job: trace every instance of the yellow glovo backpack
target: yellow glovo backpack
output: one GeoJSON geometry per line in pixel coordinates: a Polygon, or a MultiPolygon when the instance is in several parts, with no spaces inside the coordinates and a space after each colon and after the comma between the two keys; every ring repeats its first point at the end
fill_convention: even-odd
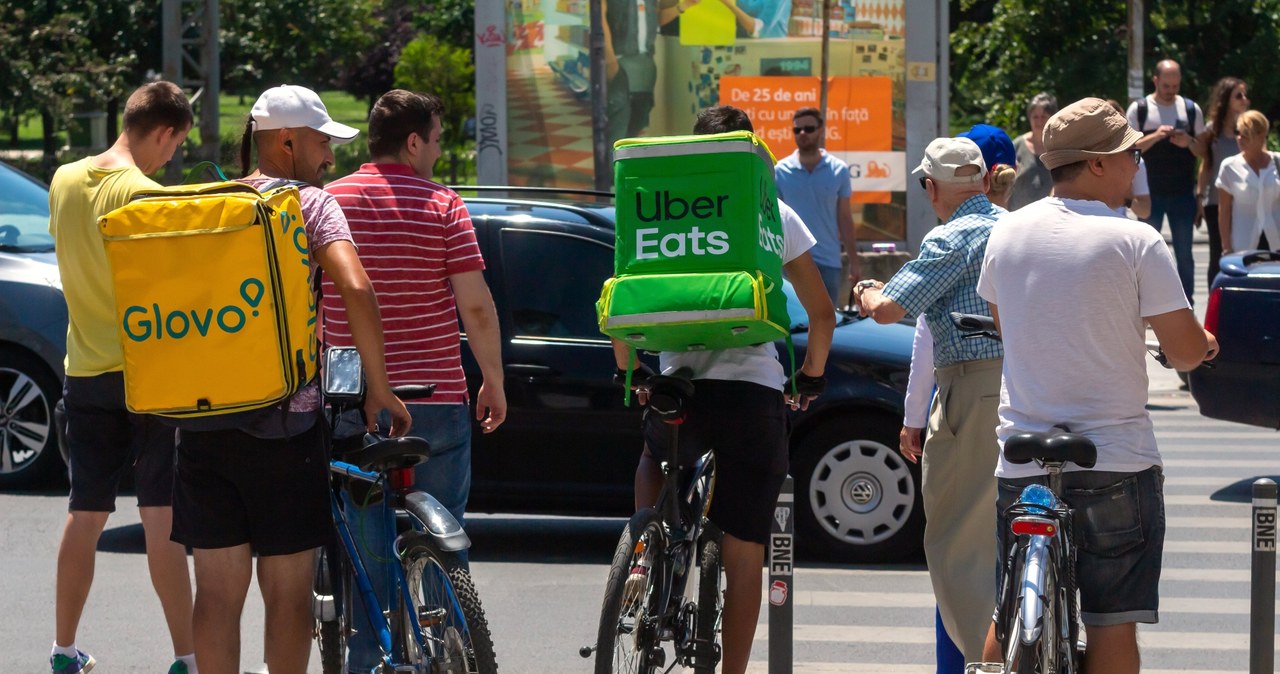
{"type": "Polygon", "coordinates": [[[225,181],[193,185],[182,185],[138,193],[131,202],[101,217],[98,223],[112,271],[119,329],[123,345],[126,404],[130,411],[179,418],[207,417],[264,408],[286,399],[313,378],[317,371],[316,300],[312,293],[308,245],[296,182],[260,191],[244,183],[225,181]]]}

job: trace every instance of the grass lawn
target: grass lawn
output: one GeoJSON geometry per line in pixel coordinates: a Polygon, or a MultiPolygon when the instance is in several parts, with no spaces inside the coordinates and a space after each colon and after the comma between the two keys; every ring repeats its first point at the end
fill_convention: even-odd
{"type": "MultiPolygon", "coordinates": [[[[345,92],[337,91],[321,92],[321,96],[331,116],[337,121],[357,128],[363,133],[367,132],[367,116],[368,112],[366,103],[345,92]]],[[[244,123],[256,97],[242,97],[232,94],[222,94],[219,101],[220,137],[239,139],[243,131],[244,123]]],[[[42,145],[42,126],[39,115],[32,114],[25,117],[19,127],[19,140],[18,149],[40,149],[42,145]]],[[[6,130],[0,137],[0,141],[6,149],[11,147],[8,142],[9,136],[6,130]]]]}

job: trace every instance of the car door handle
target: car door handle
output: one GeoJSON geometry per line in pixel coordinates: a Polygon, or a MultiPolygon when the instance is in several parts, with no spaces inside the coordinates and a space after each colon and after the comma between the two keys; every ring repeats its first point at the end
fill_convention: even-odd
{"type": "Polygon", "coordinates": [[[529,378],[547,377],[556,375],[558,372],[552,368],[544,365],[528,364],[508,364],[505,369],[506,373],[511,376],[529,378]]]}

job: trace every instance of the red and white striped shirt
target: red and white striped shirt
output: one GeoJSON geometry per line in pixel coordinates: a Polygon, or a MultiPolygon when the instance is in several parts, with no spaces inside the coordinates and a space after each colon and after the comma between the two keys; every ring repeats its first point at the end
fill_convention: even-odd
{"type": "MultiPolygon", "coordinates": [[[[468,212],[461,198],[448,188],[415,175],[408,165],[367,163],[354,173],[331,183],[324,189],[333,194],[346,216],[363,265],[372,282],[380,306],[385,342],[387,368],[391,385],[437,384],[436,393],[424,403],[454,404],[467,402],[466,384],[460,357],[460,341],[455,298],[448,279],[452,275],[485,269],[468,212]]],[[[346,311],[335,287],[325,279],[323,304],[326,342],[330,346],[353,346],[346,311]]]]}

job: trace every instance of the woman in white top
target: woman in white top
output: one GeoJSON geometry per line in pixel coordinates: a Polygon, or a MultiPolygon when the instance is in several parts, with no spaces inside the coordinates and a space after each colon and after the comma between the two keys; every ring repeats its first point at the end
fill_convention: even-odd
{"type": "Polygon", "coordinates": [[[1280,232],[1276,220],[1280,206],[1280,177],[1275,156],[1266,150],[1266,142],[1270,123],[1262,113],[1252,110],[1240,114],[1236,126],[1240,153],[1224,159],[1215,183],[1219,191],[1219,225],[1224,254],[1280,244],[1280,232]]]}

